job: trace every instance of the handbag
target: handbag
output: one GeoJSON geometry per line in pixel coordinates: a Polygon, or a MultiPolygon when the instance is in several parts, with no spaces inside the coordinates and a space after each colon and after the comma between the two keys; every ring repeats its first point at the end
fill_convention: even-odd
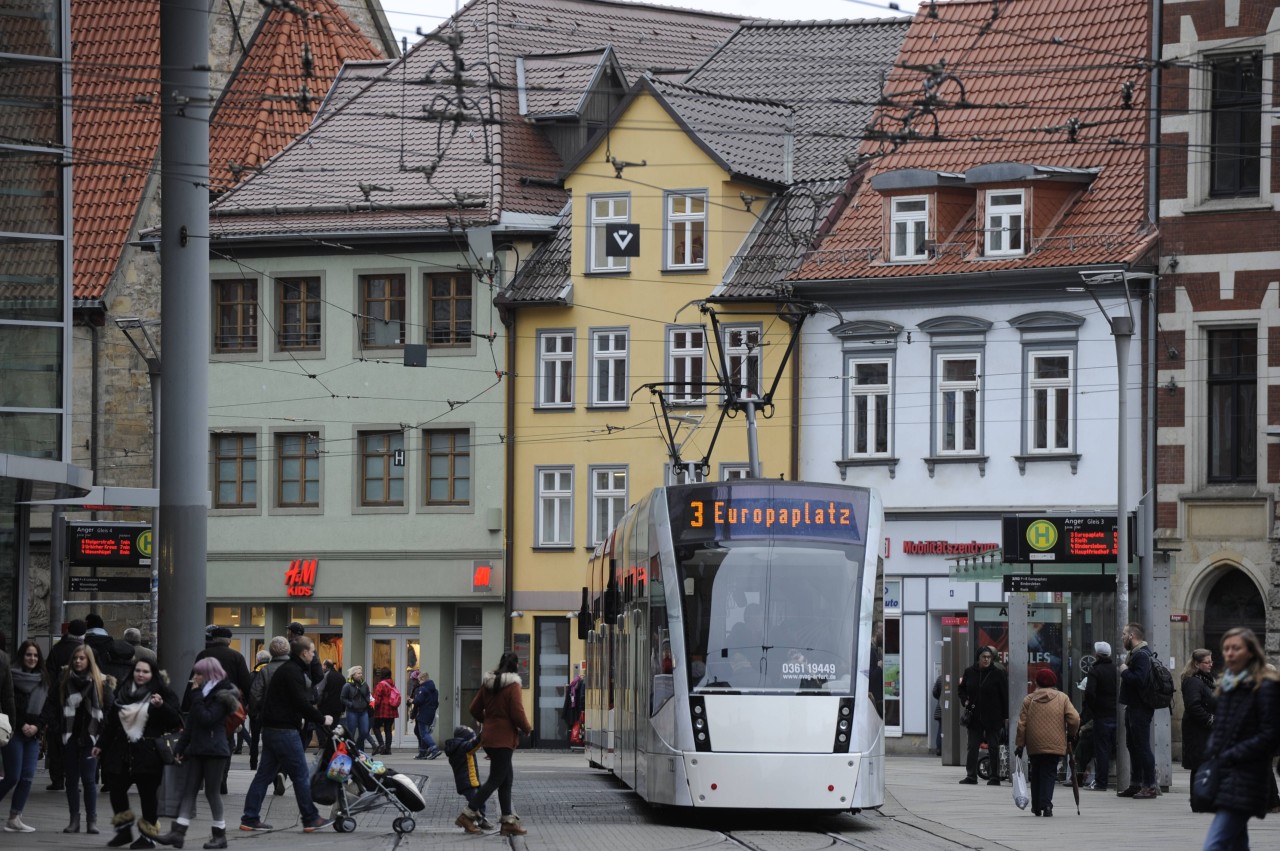
{"type": "Polygon", "coordinates": [[[973,708],[970,706],[965,706],[962,711],[960,717],[960,724],[964,727],[970,727],[973,720],[973,708]]]}
{"type": "Polygon", "coordinates": [[[226,732],[229,737],[234,736],[244,723],[247,716],[243,702],[239,702],[235,711],[227,715],[225,720],[226,726],[226,732]]]}
{"type": "Polygon", "coordinates": [[[13,732],[13,726],[7,714],[0,712],[0,747],[5,746],[9,743],[12,738],[13,732]]]}
{"type": "Polygon", "coordinates": [[[1029,782],[1026,773],[1026,757],[1017,757],[1014,763],[1012,777],[1011,775],[1013,802],[1018,809],[1026,809],[1030,802],[1029,782]]]}
{"type": "Polygon", "coordinates": [[[174,765],[176,762],[176,749],[181,736],[181,732],[167,732],[160,735],[155,738],[155,748],[161,762],[165,765],[174,765]]]}
{"type": "Polygon", "coordinates": [[[1212,812],[1216,810],[1215,800],[1221,780],[1222,769],[1216,756],[1207,759],[1198,766],[1193,775],[1190,787],[1190,806],[1192,811],[1197,813],[1212,812]]]}

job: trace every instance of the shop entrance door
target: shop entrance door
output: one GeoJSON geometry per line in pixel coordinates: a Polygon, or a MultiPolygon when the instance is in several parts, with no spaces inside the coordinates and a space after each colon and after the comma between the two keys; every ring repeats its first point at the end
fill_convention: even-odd
{"type": "Polygon", "coordinates": [[[568,731],[562,713],[569,676],[569,634],[568,621],[563,617],[536,617],[535,622],[537,640],[534,679],[537,689],[535,716],[532,720],[538,745],[544,747],[568,747],[568,731]]]}
{"type": "Polygon", "coordinates": [[[369,638],[367,657],[370,663],[365,666],[365,675],[372,691],[379,679],[377,672],[384,667],[390,669],[394,683],[401,693],[402,699],[393,728],[393,748],[417,748],[416,738],[407,720],[410,699],[408,669],[416,667],[419,659],[420,643],[418,633],[407,633],[399,635],[380,635],[369,638]]]}
{"type": "MultiPolygon", "coordinates": [[[[451,726],[464,725],[474,727],[475,723],[469,712],[469,706],[480,685],[485,668],[482,658],[482,643],[480,630],[458,630],[455,634],[454,676],[454,699],[455,713],[451,726]]],[[[445,730],[438,727],[437,741],[442,741],[452,735],[452,728],[445,730]]]]}

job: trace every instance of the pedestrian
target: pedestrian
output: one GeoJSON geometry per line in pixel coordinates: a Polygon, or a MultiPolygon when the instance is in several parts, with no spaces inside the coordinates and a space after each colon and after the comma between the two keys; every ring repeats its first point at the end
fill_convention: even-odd
{"type": "Polygon", "coordinates": [[[1107,791],[1112,757],[1114,753],[1117,724],[1117,699],[1119,684],[1110,644],[1104,641],[1094,643],[1095,660],[1089,674],[1083,701],[1092,721],[1092,733],[1095,769],[1093,781],[1086,788],[1092,791],[1107,791]]]}
{"type": "Polygon", "coordinates": [[[992,757],[991,762],[994,767],[987,785],[1000,786],[997,754],[999,745],[1007,737],[1008,715],[1008,685],[1005,673],[995,665],[995,649],[988,647],[981,647],[975,662],[964,672],[957,689],[962,708],[968,710],[966,774],[960,784],[977,785],[977,769],[980,745],[985,740],[992,757]]]}
{"type": "Polygon", "coordinates": [[[262,723],[262,750],[259,765],[246,796],[240,828],[245,831],[269,831],[273,827],[261,820],[261,809],[268,785],[277,780],[282,770],[292,781],[304,832],[314,832],[330,825],[332,821],[320,815],[311,796],[309,769],[300,736],[302,725],[309,720],[330,728],[334,718],[320,713],[312,702],[309,673],[315,653],[313,642],[304,635],[290,642],[289,659],[271,674],[263,702],[262,723]]]}
{"type": "Polygon", "coordinates": [[[1145,640],[1143,628],[1138,623],[1129,623],[1122,632],[1124,646],[1128,654],[1126,662],[1120,666],[1119,702],[1125,706],[1125,724],[1126,744],[1132,772],[1130,785],[1116,794],[1120,797],[1129,797],[1140,800],[1156,798],[1159,794],[1156,784],[1154,753],[1151,744],[1151,725],[1155,711],[1145,702],[1144,695],[1152,674],[1152,666],[1156,663],[1153,652],[1145,640]]]}
{"type": "Polygon", "coordinates": [[[84,619],[86,629],[83,642],[93,650],[95,662],[98,666],[100,671],[104,671],[109,648],[114,640],[105,628],[105,622],[98,612],[90,612],[84,619]]]}
{"type": "Polygon", "coordinates": [[[373,690],[373,734],[378,747],[374,752],[387,755],[391,754],[393,727],[399,716],[399,708],[402,699],[392,677],[392,673],[389,668],[383,667],[379,672],[379,680],[373,690]]]}
{"type": "MultiPolygon", "coordinates": [[[[321,681],[324,675],[323,668],[318,656],[314,655],[307,669],[308,684],[313,687],[321,681]]],[[[300,622],[291,622],[287,628],[287,638],[291,643],[305,635],[305,628],[300,622]]]]}
{"type": "Polygon", "coordinates": [[[246,712],[249,722],[250,770],[257,770],[261,735],[260,715],[262,698],[265,693],[266,667],[272,659],[272,653],[264,648],[256,654],[256,663],[251,676],[249,698],[246,705],[246,712]]]}
{"type": "MultiPolygon", "coordinates": [[[[320,696],[316,706],[322,714],[329,715],[335,718],[341,718],[345,710],[342,700],[342,692],[345,682],[340,670],[333,660],[325,660],[323,664],[324,677],[319,688],[320,696]]],[[[323,737],[323,731],[316,731],[323,737]]]]}
{"type": "Polygon", "coordinates": [[[210,810],[211,837],[203,848],[226,848],[226,826],[221,786],[230,758],[231,747],[227,732],[227,718],[238,710],[240,703],[236,688],[215,656],[208,656],[195,662],[190,685],[190,709],[186,726],[175,750],[175,757],[186,766],[185,780],[177,816],[167,834],[156,837],[156,842],[182,849],[191,820],[195,816],[197,795],[202,784],[210,810]]]}
{"type": "Polygon", "coordinates": [[[1193,773],[1203,760],[1205,749],[1213,727],[1216,702],[1212,652],[1206,649],[1195,649],[1181,675],[1181,691],[1183,702],[1182,729],[1182,766],[1193,773]]]}
{"type": "Polygon", "coordinates": [[[362,750],[367,743],[370,731],[370,714],[372,699],[368,685],[365,681],[362,665],[353,665],[349,670],[349,679],[342,689],[341,696],[345,712],[344,726],[350,737],[355,743],[358,751],[362,750]]]}
{"type": "Polygon", "coordinates": [[[934,722],[934,732],[933,743],[930,753],[936,755],[941,755],[942,715],[941,698],[943,693],[944,677],[940,672],[935,680],[931,693],[934,702],[932,714],[934,722]]]}
{"type": "Polygon", "coordinates": [[[1032,812],[1036,816],[1053,817],[1052,800],[1059,762],[1076,740],[1080,726],[1080,717],[1068,697],[1057,689],[1057,678],[1051,668],[1041,668],[1036,674],[1037,690],[1024,698],[1019,716],[1015,743],[1017,756],[1021,758],[1024,748],[1030,755],[1030,772],[1029,779],[1032,812]]]}
{"type": "MultiPolygon", "coordinates": [[[[76,647],[83,645],[87,626],[83,619],[73,619],[67,625],[66,633],[51,648],[46,662],[51,690],[58,685],[76,647]]],[[[65,788],[64,761],[62,750],[62,744],[58,735],[48,735],[46,739],[46,764],[51,783],[46,787],[47,791],[60,791],[65,788]]]]}
{"type": "Polygon", "coordinates": [[[66,792],[70,819],[63,833],[77,833],[80,829],[81,788],[82,786],[87,834],[97,834],[97,759],[92,755],[103,729],[107,713],[112,707],[114,695],[105,683],[90,648],[83,644],[74,648],[58,682],[54,700],[45,701],[43,717],[48,735],[58,739],[61,745],[66,792]]]}
{"type": "Polygon", "coordinates": [[[493,825],[485,819],[485,802],[475,799],[481,786],[476,755],[481,747],[479,734],[469,726],[461,725],[453,730],[452,737],[445,742],[444,750],[454,775],[456,791],[467,801],[467,806],[479,816],[474,821],[460,817],[454,822],[469,833],[477,833],[493,829],[493,825]]]}
{"type": "Polygon", "coordinates": [[[432,735],[431,731],[436,719],[439,703],[439,692],[434,682],[427,673],[415,671],[410,680],[417,683],[412,696],[412,705],[411,713],[415,723],[415,733],[419,744],[416,759],[437,759],[441,753],[432,735]]]}
{"type": "MultiPolygon", "coordinates": [[[[11,790],[13,794],[8,819],[4,827],[4,832],[32,832],[36,829],[22,822],[21,818],[31,790],[38,764],[41,737],[45,728],[42,712],[48,697],[50,682],[39,645],[29,639],[20,645],[11,668],[13,699],[13,713],[10,717],[13,730],[11,740],[3,749],[4,778],[0,782],[0,802],[11,790]]],[[[0,687],[0,703],[4,702],[2,685],[0,687]]]]}
{"type": "Polygon", "coordinates": [[[160,835],[158,827],[158,793],[164,766],[155,743],[160,736],[183,727],[178,696],[169,688],[167,675],[150,660],[135,660],[132,674],[117,686],[113,708],[108,715],[103,734],[95,754],[101,761],[114,815],[112,821],[116,835],[107,843],[109,847],[155,848],[153,841],[160,835]],[[136,814],[131,808],[128,792],[130,786],[137,786],[141,812],[136,814]],[[136,820],[139,832],[139,839],[133,842],[132,829],[136,820]]]}
{"type": "Polygon", "coordinates": [[[134,648],[134,659],[146,659],[154,663],[159,662],[155,651],[142,644],[142,635],[140,630],[131,626],[123,631],[122,638],[134,648]]]}
{"type": "Polygon", "coordinates": [[[232,630],[226,627],[211,625],[206,628],[206,647],[196,656],[196,661],[211,657],[217,659],[225,673],[225,679],[239,691],[238,698],[244,701],[244,695],[248,695],[251,685],[251,675],[246,661],[243,655],[230,645],[233,634],[232,630]]]}
{"type": "Polygon", "coordinates": [[[1250,817],[1264,818],[1270,806],[1269,777],[1272,759],[1280,743],[1280,685],[1275,670],[1269,668],[1264,651],[1256,635],[1249,629],[1239,627],[1227,630],[1221,642],[1225,668],[1218,686],[1213,726],[1205,751],[1205,759],[1216,759],[1222,775],[1211,806],[1215,816],[1204,841],[1203,851],[1226,851],[1230,849],[1248,849],[1248,821],[1250,817]]]}
{"type": "Polygon", "coordinates": [[[481,726],[481,744],[490,762],[489,776],[474,796],[473,804],[464,809],[454,823],[471,833],[478,832],[483,806],[493,792],[497,790],[501,815],[501,836],[524,835],[527,831],[513,810],[511,798],[513,779],[512,759],[519,742],[519,733],[532,734],[533,728],[528,720],[523,707],[520,678],[518,674],[519,656],[509,651],[503,654],[494,670],[485,674],[469,708],[470,713],[481,726]]]}

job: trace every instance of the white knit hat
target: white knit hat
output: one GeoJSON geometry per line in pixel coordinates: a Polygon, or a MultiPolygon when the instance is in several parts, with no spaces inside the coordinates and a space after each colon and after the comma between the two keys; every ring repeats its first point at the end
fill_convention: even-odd
{"type": "Polygon", "coordinates": [[[1095,654],[1107,656],[1111,656],[1111,645],[1107,642],[1103,641],[1099,641],[1094,644],[1095,654]]]}

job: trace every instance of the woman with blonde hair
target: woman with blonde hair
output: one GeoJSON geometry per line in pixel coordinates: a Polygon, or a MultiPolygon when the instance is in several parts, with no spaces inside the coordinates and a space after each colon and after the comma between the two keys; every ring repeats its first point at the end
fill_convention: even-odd
{"type": "Polygon", "coordinates": [[[113,692],[107,686],[94,658],[94,652],[85,644],[73,649],[67,665],[62,671],[53,699],[45,702],[44,717],[48,734],[59,738],[63,748],[63,758],[66,774],[66,791],[70,820],[63,833],[78,833],[80,828],[81,789],[82,785],[86,823],[86,833],[97,834],[97,774],[98,762],[93,752],[105,727],[106,713],[113,707],[113,692]]]}
{"type": "Polygon", "coordinates": [[[1216,760],[1221,778],[1209,809],[1216,814],[1204,841],[1203,851],[1221,851],[1248,847],[1248,820],[1253,816],[1264,818],[1269,809],[1271,760],[1280,742],[1280,677],[1267,663],[1266,655],[1256,635],[1249,629],[1238,627],[1227,631],[1221,640],[1225,668],[1218,686],[1213,728],[1205,750],[1205,760],[1216,760]]]}
{"type": "Polygon", "coordinates": [[[1192,653],[1181,675],[1181,691],[1183,703],[1182,728],[1182,767],[1194,772],[1203,760],[1204,750],[1212,729],[1216,703],[1212,653],[1206,649],[1196,649],[1192,653]]]}

